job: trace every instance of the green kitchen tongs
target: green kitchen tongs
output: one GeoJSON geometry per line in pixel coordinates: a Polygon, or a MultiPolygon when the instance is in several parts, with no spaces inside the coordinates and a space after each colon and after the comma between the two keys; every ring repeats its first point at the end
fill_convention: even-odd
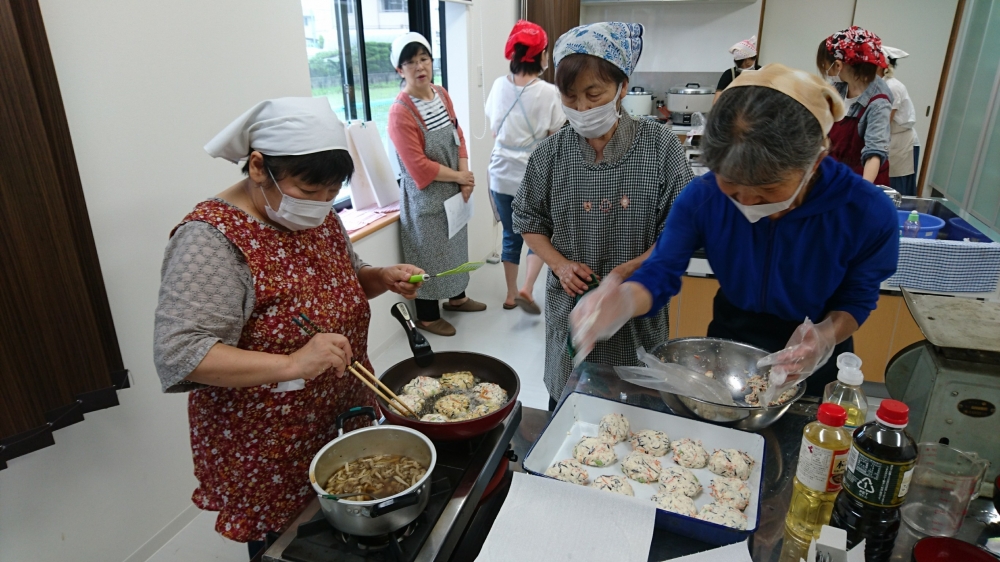
{"type": "Polygon", "coordinates": [[[467,262],[457,267],[447,271],[435,274],[422,274],[414,275],[409,278],[408,282],[414,284],[430,280],[431,278],[458,274],[471,272],[476,270],[485,265],[485,262],[467,262]]]}

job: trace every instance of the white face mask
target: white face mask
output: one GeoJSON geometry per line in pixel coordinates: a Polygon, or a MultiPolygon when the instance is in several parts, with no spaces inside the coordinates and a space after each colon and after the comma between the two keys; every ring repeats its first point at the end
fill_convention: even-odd
{"type": "Polygon", "coordinates": [[[268,172],[275,185],[282,194],[282,198],[277,211],[271,208],[260,184],[259,186],[265,201],[267,216],[273,221],[292,231],[299,231],[317,227],[322,224],[332,209],[332,202],[306,200],[290,197],[282,192],[269,168],[268,172]]]}
{"type": "Polygon", "coordinates": [[[832,85],[843,82],[843,80],[839,77],[839,73],[833,76],[829,75],[829,70],[833,68],[833,63],[827,71],[826,76],[826,81],[832,85]]]}
{"type": "Polygon", "coordinates": [[[579,111],[564,105],[564,112],[573,129],[582,136],[589,139],[600,137],[608,132],[618,120],[620,115],[617,105],[621,92],[622,87],[620,84],[612,100],[604,105],[583,111],[579,111]]]}
{"type": "Polygon", "coordinates": [[[794,193],[789,199],[779,202],[754,205],[745,205],[740,203],[732,197],[728,197],[731,201],[750,223],[755,223],[763,218],[788,209],[799,195],[801,191],[813,174],[808,168],[794,193]]]}

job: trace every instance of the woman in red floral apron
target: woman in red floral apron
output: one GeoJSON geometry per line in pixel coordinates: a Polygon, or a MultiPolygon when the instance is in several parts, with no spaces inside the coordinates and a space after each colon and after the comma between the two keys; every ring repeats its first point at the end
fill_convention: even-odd
{"type": "Polygon", "coordinates": [[[820,43],[817,54],[817,66],[821,74],[826,76],[845,100],[847,112],[844,118],[834,124],[830,132],[830,156],[852,168],[855,172],[876,185],[889,185],[889,149],[891,137],[890,127],[892,107],[891,91],[883,79],[877,76],[877,70],[888,66],[881,48],[881,41],[877,35],[859,27],[853,26],[832,35],[820,43]]]}
{"type": "Polygon", "coordinates": [[[246,157],[245,178],[213,198],[198,204],[173,232],[164,258],[153,355],[165,392],[188,392],[192,450],[198,486],[191,499],[202,509],[219,512],[215,530],[227,538],[250,543],[251,559],[268,531],[280,531],[312,497],[307,469],[316,451],[335,437],[335,417],[352,406],[375,404],[369,390],[343,370],[355,360],[371,368],[367,354],[369,299],[389,290],[413,299],[417,288],[406,281],[421,269],[407,265],[378,268],[365,265],[355,253],[331,202],[353,171],[344,129],[324,98],[285,98],[262,102],[235,121],[205,147],[209,154],[236,162],[246,157]],[[309,337],[292,321],[302,313],[326,332],[309,337]]]}

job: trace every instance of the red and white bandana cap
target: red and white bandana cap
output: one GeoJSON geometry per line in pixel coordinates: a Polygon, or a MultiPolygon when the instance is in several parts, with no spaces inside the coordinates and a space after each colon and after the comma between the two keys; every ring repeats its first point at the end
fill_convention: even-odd
{"type": "Polygon", "coordinates": [[[522,44],[526,46],[527,50],[522,60],[524,62],[535,62],[538,55],[547,48],[547,35],[543,28],[536,24],[525,20],[519,20],[512,29],[505,46],[505,59],[512,60],[516,44],[522,44]]]}
{"type": "Polygon", "coordinates": [[[757,56],[756,39],[756,34],[749,39],[741,41],[732,46],[729,51],[733,56],[734,60],[743,60],[757,56]]]}
{"type": "Polygon", "coordinates": [[[884,69],[888,66],[885,56],[882,51],[882,43],[880,38],[873,33],[857,26],[852,27],[835,33],[826,39],[826,49],[836,60],[840,60],[849,65],[855,65],[861,63],[870,63],[884,69]]]}

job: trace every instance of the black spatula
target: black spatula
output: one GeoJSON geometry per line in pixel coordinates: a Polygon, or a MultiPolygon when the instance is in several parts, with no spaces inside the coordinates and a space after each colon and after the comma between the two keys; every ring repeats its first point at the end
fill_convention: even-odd
{"type": "Polygon", "coordinates": [[[429,343],[423,335],[418,332],[405,303],[396,303],[391,308],[391,313],[400,323],[406,332],[409,344],[417,365],[421,367],[427,367],[433,362],[434,354],[429,343]]]}

